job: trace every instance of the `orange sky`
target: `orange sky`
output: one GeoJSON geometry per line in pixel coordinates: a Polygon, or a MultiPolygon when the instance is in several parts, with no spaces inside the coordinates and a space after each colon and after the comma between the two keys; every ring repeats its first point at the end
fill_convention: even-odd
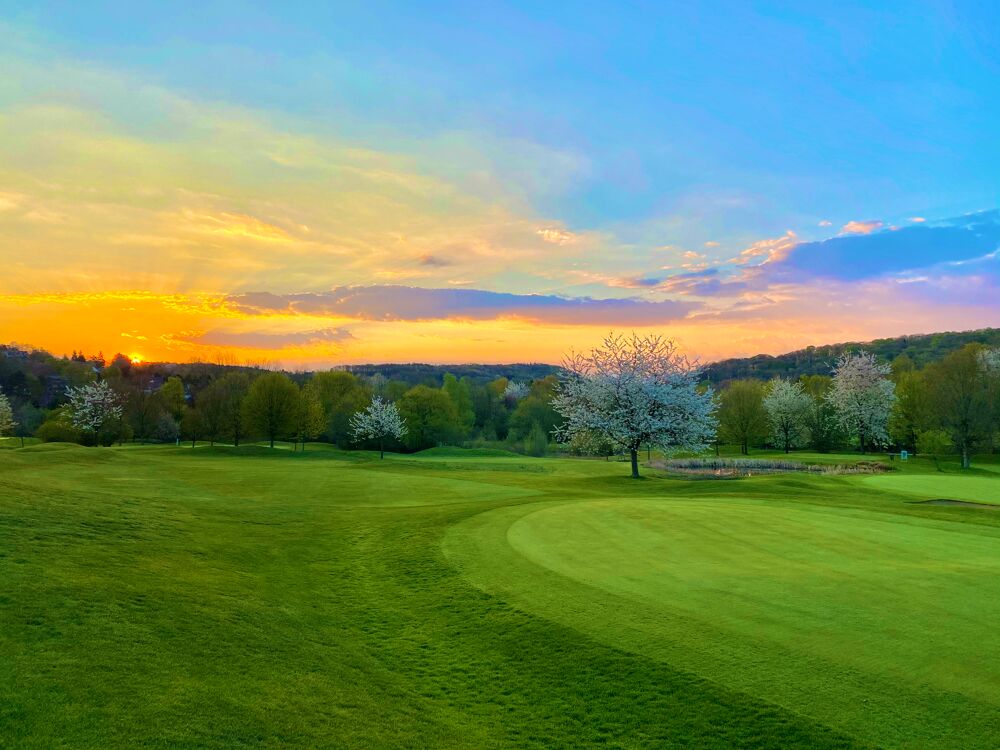
{"type": "MultiPolygon", "coordinates": [[[[693,194],[667,212],[601,226],[570,222],[551,206],[589,172],[586,154],[510,136],[448,130],[422,140],[351,138],[302,116],[201,98],[161,85],[151,77],[49,53],[33,42],[9,33],[0,59],[0,340],[52,350],[134,354],[149,360],[208,360],[270,362],[292,368],[366,362],[557,362],[568,349],[590,347],[610,330],[648,330],[671,337],[701,360],[763,352],[778,353],[812,344],[1000,324],[989,247],[939,263],[924,258],[916,272],[907,266],[908,251],[893,250],[899,263],[856,275],[858,263],[880,253],[844,242],[890,240],[899,226],[879,220],[813,221],[758,237],[731,228],[725,233],[701,218],[710,211],[745,211],[753,196],[693,194]],[[854,256],[831,273],[821,262],[832,250],[854,256]],[[261,292],[274,297],[261,308],[239,302],[261,292]]],[[[900,220],[917,243],[943,228],[921,217],[900,220]]]]}

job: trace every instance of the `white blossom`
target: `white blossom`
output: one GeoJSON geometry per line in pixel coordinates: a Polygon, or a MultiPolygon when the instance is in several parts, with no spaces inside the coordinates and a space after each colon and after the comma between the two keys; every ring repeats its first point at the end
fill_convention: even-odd
{"type": "Polygon", "coordinates": [[[891,370],[889,365],[879,363],[874,354],[862,351],[855,354],[845,354],[838,361],[834,369],[833,383],[827,399],[834,408],[841,426],[858,437],[862,452],[870,445],[880,446],[888,444],[888,421],[895,398],[895,385],[888,377],[891,370]]]}
{"type": "Polygon", "coordinates": [[[769,385],[763,403],[773,438],[786,452],[791,448],[803,445],[808,438],[807,417],[812,401],[811,397],[803,391],[801,383],[775,378],[769,385]]]}
{"type": "Polygon", "coordinates": [[[714,437],[717,423],[713,413],[712,393],[709,389],[698,390],[699,369],[676,351],[675,343],[657,336],[641,337],[635,334],[627,337],[611,334],[604,341],[602,347],[592,350],[588,355],[572,354],[563,363],[565,372],[553,403],[554,408],[564,417],[564,424],[555,431],[558,438],[568,441],[581,433],[594,433],[631,453],[633,477],[638,477],[637,452],[645,445],[657,446],[666,452],[704,449],[714,437]]]}
{"type": "Polygon", "coordinates": [[[515,404],[526,396],[529,391],[528,387],[523,383],[515,381],[509,381],[506,385],[503,393],[503,397],[506,402],[511,405],[515,404]]]}
{"type": "Polygon", "coordinates": [[[354,437],[359,440],[378,440],[380,448],[380,456],[384,458],[384,443],[387,438],[401,440],[407,433],[406,426],[395,404],[391,402],[386,402],[376,395],[368,407],[364,410],[354,414],[351,420],[351,430],[354,437]]]}
{"type": "Polygon", "coordinates": [[[0,392],[0,438],[8,433],[12,433],[17,425],[17,423],[14,419],[12,407],[6,395],[0,392]]]}
{"type": "Polygon", "coordinates": [[[98,381],[79,386],[67,388],[66,393],[70,400],[71,423],[79,429],[97,433],[108,424],[121,419],[123,412],[120,395],[112,390],[105,381],[98,381]]]}
{"type": "Polygon", "coordinates": [[[1000,348],[990,348],[979,351],[979,358],[980,364],[984,372],[988,375],[996,375],[1000,374],[1000,348]]]}

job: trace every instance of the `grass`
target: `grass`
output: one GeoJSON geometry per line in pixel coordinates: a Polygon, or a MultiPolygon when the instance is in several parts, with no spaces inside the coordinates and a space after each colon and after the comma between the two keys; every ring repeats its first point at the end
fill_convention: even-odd
{"type": "Polygon", "coordinates": [[[909,494],[928,499],[948,499],[985,504],[1000,505],[1000,478],[988,475],[971,476],[939,473],[930,475],[878,476],[869,477],[865,480],[870,486],[885,490],[909,494]]]}
{"type": "MultiPolygon", "coordinates": [[[[54,444],[2,451],[0,469],[0,747],[334,747],[992,747],[1000,714],[1000,637],[990,625],[1000,612],[1000,512],[913,504],[901,486],[881,488],[862,476],[777,475],[723,482],[692,482],[650,473],[644,482],[631,481],[618,463],[444,450],[384,460],[310,445],[305,454],[287,450],[134,446],[101,450],[54,444]]],[[[936,475],[930,463],[910,462],[888,478],[924,482],[936,475]]],[[[1000,476],[985,472],[965,478],[1000,484],[1000,476]]]]}

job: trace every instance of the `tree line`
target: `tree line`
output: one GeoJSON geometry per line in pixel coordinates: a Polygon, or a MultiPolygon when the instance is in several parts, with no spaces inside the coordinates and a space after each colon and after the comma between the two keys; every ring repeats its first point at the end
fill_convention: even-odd
{"type": "Polygon", "coordinates": [[[808,448],[822,452],[841,449],[908,451],[935,456],[951,452],[960,455],[963,467],[969,467],[974,452],[994,452],[1000,427],[1000,349],[973,342],[921,367],[906,354],[897,355],[889,364],[867,351],[844,354],[837,361],[830,375],[806,375],[794,380],[778,378],[767,381],[750,378],[730,381],[718,394],[719,441],[739,445],[745,455],[751,448],[776,447],[785,450],[808,448]]]}
{"type": "MultiPolygon", "coordinates": [[[[107,363],[100,357],[53,358],[48,354],[8,349],[0,355],[0,393],[11,415],[0,434],[34,436],[44,440],[106,445],[125,442],[175,442],[181,440],[239,445],[252,441],[289,441],[302,448],[310,441],[325,441],[343,448],[384,448],[414,451],[445,444],[471,444],[503,447],[537,455],[544,454],[559,418],[551,403],[557,380],[551,373],[526,383],[499,376],[485,382],[445,372],[438,385],[389,379],[378,372],[362,375],[339,369],[309,374],[274,372],[258,368],[191,365],[136,364],[120,354],[107,363]],[[379,437],[357,428],[355,416],[364,413],[376,399],[395,408],[406,425],[405,432],[379,437]]],[[[552,371],[551,367],[518,366],[519,370],[552,371]]]]}
{"type": "Polygon", "coordinates": [[[57,358],[19,351],[13,370],[9,348],[0,355],[0,434],[34,435],[42,440],[103,444],[128,441],[240,443],[288,441],[304,450],[309,441],[323,440],[341,447],[415,451],[440,445],[499,446],[534,455],[544,455],[553,439],[571,453],[597,455],[623,452],[630,456],[637,475],[637,453],[644,447],[695,450],[702,445],[736,445],[743,454],[762,448],[780,449],[909,451],[937,456],[956,452],[967,468],[975,451],[994,451],[1000,424],[1000,349],[973,342],[921,366],[904,353],[888,362],[870,351],[843,351],[827,374],[730,380],[717,390],[705,381],[702,368],[687,362],[668,340],[611,336],[587,355],[570,356],[558,371],[526,383],[499,377],[484,382],[446,372],[438,385],[390,380],[378,372],[363,374],[340,370],[297,375],[254,368],[187,366],[174,374],[160,366],[134,364],[119,354],[108,364],[101,358],[57,358]],[[52,399],[45,407],[31,401],[31,374],[48,367],[49,379],[35,378],[34,393],[52,399]],[[52,394],[53,381],[64,386],[61,393],[52,394]]]}
{"type": "Polygon", "coordinates": [[[863,351],[871,352],[883,362],[891,362],[902,355],[920,368],[937,361],[969,344],[978,344],[993,348],[1000,347],[1000,328],[987,328],[973,331],[909,335],[875,340],[864,343],[846,343],[807,347],[803,349],[775,356],[765,355],[721,360],[707,365],[703,371],[703,378],[717,386],[738,379],[755,379],[769,381],[776,377],[795,381],[807,375],[829,375],[840,356],[863,351]]]}

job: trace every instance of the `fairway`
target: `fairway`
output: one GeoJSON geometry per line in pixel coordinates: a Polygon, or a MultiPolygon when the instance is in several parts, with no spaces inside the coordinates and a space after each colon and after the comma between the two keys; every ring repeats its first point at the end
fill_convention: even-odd
{"type": "MultiPolygon", "coordinates": [[[[0,746],[13,748],[198,747],[900,747],[993,748],[1000,715],[1000,638],[991,625],[1000,617],[1000,514],[913,504],[858,476],[778,475],[731,481],[629,480],[626,464],[448,449],[386,459],[312,446],[305,454],[259,448],[132,447],[97,449],[52,444],[0,451],[0,746]]],[[[887,479],[936,479],[912,467],[887,479]]]]}

